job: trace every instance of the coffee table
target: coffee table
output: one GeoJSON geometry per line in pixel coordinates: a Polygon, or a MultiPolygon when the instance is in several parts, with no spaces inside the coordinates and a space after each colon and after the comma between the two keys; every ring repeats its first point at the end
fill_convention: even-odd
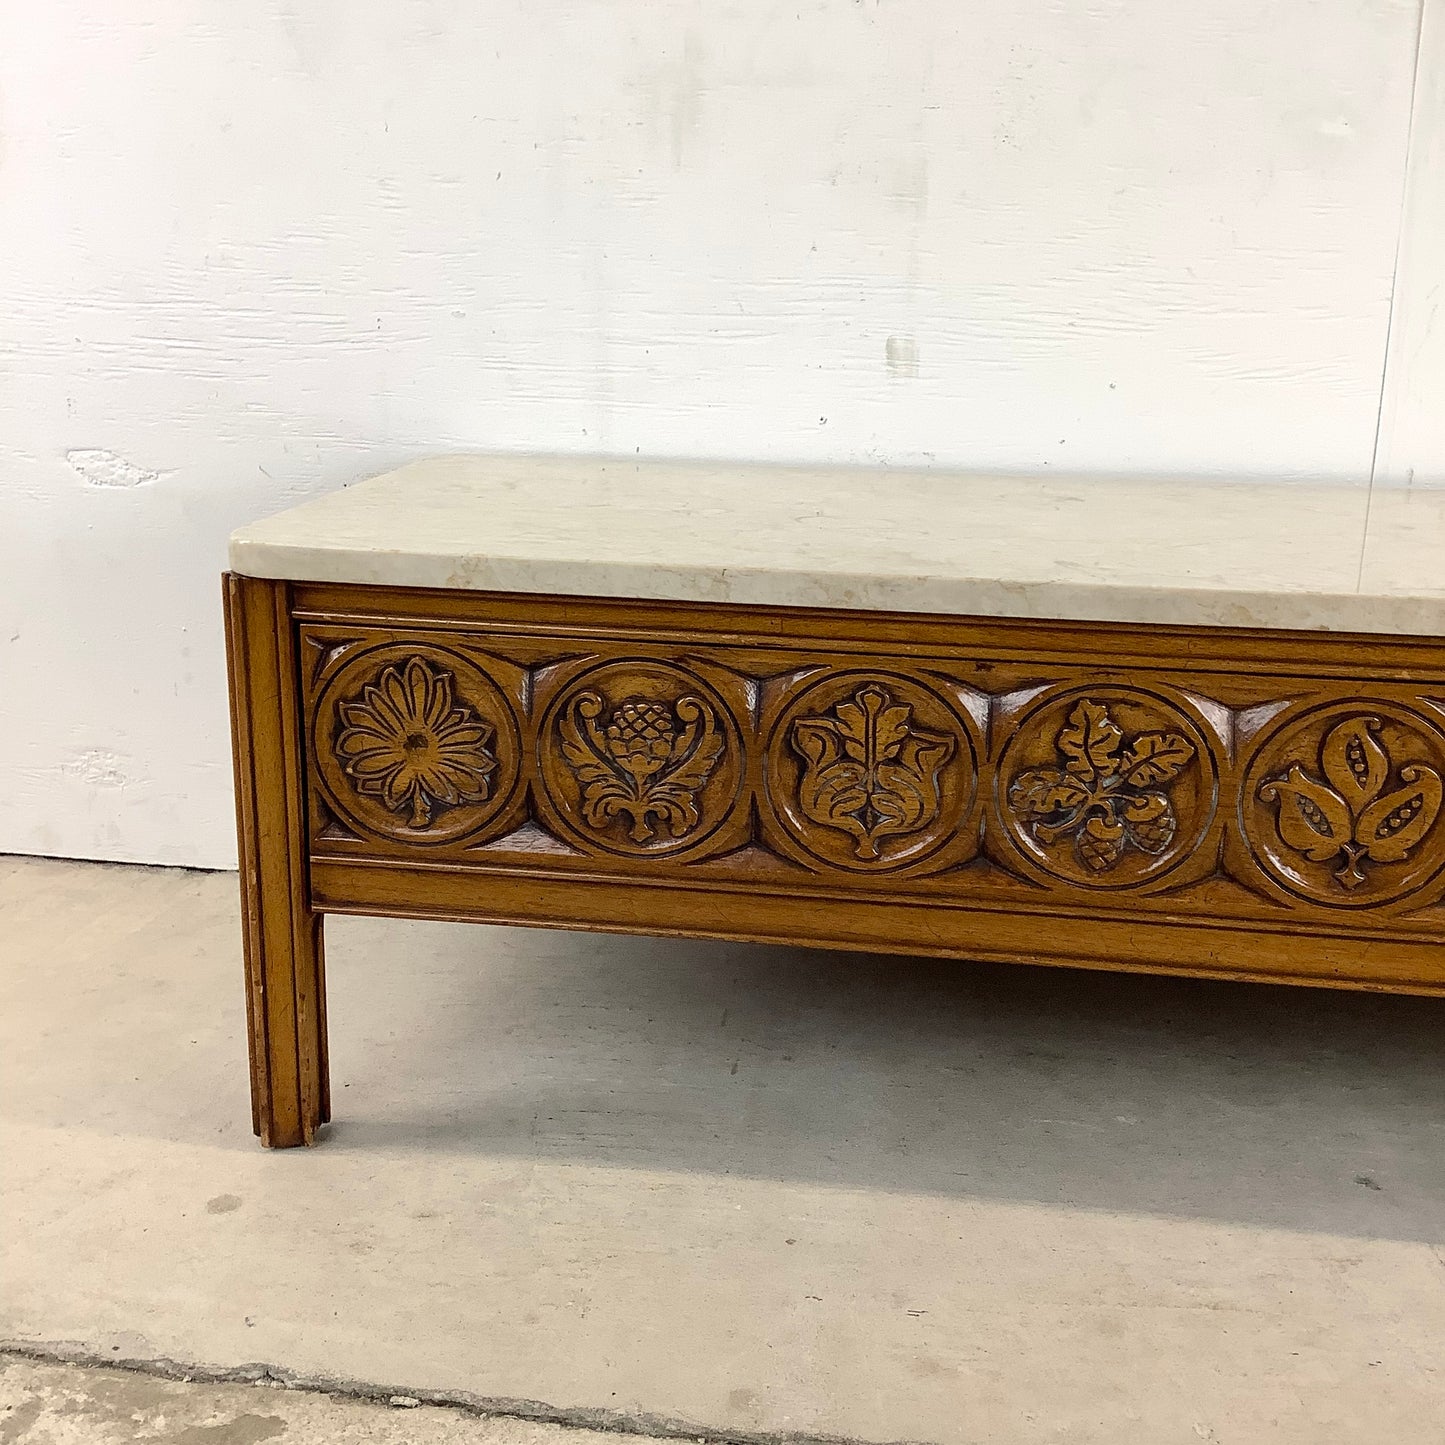
{"type": "Polygon", "coordinates": [[[1445,992],[1445,495],[1345,487],[1015,477],[552,457],[464,456],[429,458],[238,531],[225,588],[240,843],[254,1127],[267,1146],[310,1144],[329,1112],[322,918],[333,911],[758,941],[1420,993],[1445,992]]]}

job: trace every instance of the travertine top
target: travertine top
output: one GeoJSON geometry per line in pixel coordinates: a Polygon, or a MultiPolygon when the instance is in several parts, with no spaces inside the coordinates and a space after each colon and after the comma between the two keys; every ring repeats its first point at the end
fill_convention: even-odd
{"type": "Polygon", "coordinates": [[[245,527],[230,539],[231,567],[242,574],[296,580],[995,616],[1445,635],[1445,492],[1266,484],[1011,477],[890,469],[825,469],[592,458],[460,455],[418,462],[245,527]]]}

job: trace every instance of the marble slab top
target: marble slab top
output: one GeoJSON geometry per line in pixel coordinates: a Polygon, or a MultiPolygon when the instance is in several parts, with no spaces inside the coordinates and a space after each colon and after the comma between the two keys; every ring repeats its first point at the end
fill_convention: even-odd
{"type": "Polygon", "coordinates": [[[230,539],[230,564],[243,575],[304,581],[1011,617],[1445,635],[1445,492],[1341,486],[984,475],[893,469],[828,469],[558,456],[456,455],[419,461],[244,527],[230,539]]]}

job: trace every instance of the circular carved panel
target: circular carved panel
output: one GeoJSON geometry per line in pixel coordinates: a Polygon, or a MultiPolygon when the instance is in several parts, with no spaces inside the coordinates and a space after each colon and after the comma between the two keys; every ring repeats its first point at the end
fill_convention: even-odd
{"type": "Polygon", "coordinates": [[[1291,893],[1313,902],[1346,907],[1378,905],[1402,899],[1430,882],[1445,865],[1445,826],[1440,820],[1445,769],[1445,736],[1434,722],[1408,708],[1385,702],[1360,701],[1285,712],[1261,737],[1245,773],[1240,803],[1241,830],[1254,858],[1275,881],[1291,893]]]}
{"type": "Polygon", "coordinates": [[[1218,769],[1207,734],[1184,707],[1161,695],[1136,689],[1108,686],[1046,693],[1015,721],[997,768],[995,807],[1005,835],[1031,863],[1053,877],[1088,888],[1127,888],[1151,883],[1183,862],[1207,837],[1216,809],[1218,769]]]}
{"type": "Polygon", "coordinates": [[[364,832],[410,843],[436,844],[452,841],[481,829],[499,813],[517,785],[520,751],[518,731],[513,712],[498,687],[464,655],[399,643],[351,655],[326,682],[316,702],[312,731],[315,755],[327,799],[340,816],[364,832]]]}
{"type": "Polygon", "coordinates": [[[881,672],[832,674],[804,689],[782,709],[770,733],[764,760],[766,790],[773,812],[806,855],[829,866],[858,871],[885,871],[922,862],[955,840],[971,806],[977,779],[977,754],[969,721],[938,692],[912,678],[881,672]]]}
{"type": "Polygon", "coordinates": [[[742,753],[737,726],[717,693],[699,678],[677,666],[638,659],[602,664],[572,681],[548,706],[539,737],[539,771],[543,788],[564,829],[585,845],[628,856],[653,856],[686,850],[703,842],[726,820],[738,797],[742,775],[742,753]]]}

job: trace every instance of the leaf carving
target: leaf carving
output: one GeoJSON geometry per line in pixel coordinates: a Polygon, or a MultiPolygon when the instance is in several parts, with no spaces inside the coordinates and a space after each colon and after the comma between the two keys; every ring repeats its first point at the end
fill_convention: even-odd
{"type": "Polygon", "coordinates": [[[849,698],[834,705],[831,715],[796,718],[789,739],[805,763],[798,794],[799,808],[809,820],[846,833],[854,839],[854,855],[865,862],[879,859],[883,840],[917,831],[935,821],[942,804],[940,773],[955,750],[955,738],[914,727],[911,705],[897,702],[882,684],[868,682],[849,698]]]}
{"type": "Polygon", "coordinates": [[[920,750],[917,769],[898,763],[880,763],[876,769],[877,786],[870,799],[878,820],[872,832],[874,840],[915,831],[937,811],[940,802],[937,786],[937,767],[943,756],[941,749],[920,750]]]}
{"type": "Polygon", "coordinates": [[[867,771],[863,764],[835,757],[831,762],[825,752],[816,768],[810,768],[805,774],[800,785],[800,805],[805,815],[813,820],[849,833],[860,841],[860,848],[864,847],[869,825],[861,817],[868,807],[870,799],[867,783],[867,771]]]}
{"type": "Polygon", "coordinates": [[[1135,787],[1148,787],[1174,778],[1193,757],[1195,748],[1188,740],[1177,734],[1152,733],[1138,736],[1124,758],[1124,774],[1126,782],[1135,787]]]}
{"type": "Polygon", "coordinates": [[[1129,742],[1105,705],[1084,698],[1074,705],[1054,742],[1064,767],[1030,768],[1015,775],[1008,789],[1008,804],[1040,845],[1049,849],[1069,837],[1077,859],[1088,875],[1109,873],[1131,846],[1154,858],[1167,852],[1179,831],[1175,807],[1162,787],[1172,783],[1195,758],[1196,746],[1180,733],[1162,732],[1140,733],[1129,742]]]}
{"type": "Polygon", "coordinates": [[[905,705],[893,705],[886,690],[874,687],[861,689],[854,700],[838,704],[834,710],[837,720],[836,727],[847,754],[856,761],[867,762],[870,748],[876,758],[889,758],[908,736],[908,722],[912,709],[905,705]]]}
{"type": "Polygon", "coordinates": [[[1045,768],[1026,771],[1018,775],[1011,784],[1009,794],[1010,801],[1015,810],[1027,816],[1040,817],[1077,808],[1089,800],[1090,790],[1077,779],[1058,769],[1045,768]]]}
{"type": "Polygon", "coordinates": [[[1066,759],[1065,770],[1091,783],[1096,777],[1109,778],[1119,771],[1122,761],[1118,755],[1124,734],[1108,715],[1107,706],[1081,699],[1070,715],[1069,724],[1059,735],[1056,746],[1066,759]]]}
{"type": "Polygon", "coordinates": [[[694,792],[702,788],[712,773],[723,751],[724,740],[720,731],[712,725],[711,713],[698,698],[685,696],[678,699],[674,707],[675,714],[684,723],[684,734],[676,749],[680,759],[666,774],[664,784],[668,789],[694,792]]]}
{"type": "Polygon", "coordinates": [[[625,789],[623,782],[607,758],[605,741],[599,734],[586,730],[602,712],[603,702],[597,694],[588,692],[575,699],[572,709],[563,715],[559,724],[562,754],[582,784],[612,782],[625,789]]]}
{"type": "Polygon", "coordinates": [[[1325,738],[1321,752],[1321,765],[1326,779],[1355,816],[1378,797],[1388,778],[1389,762],[1384,750],[1373,735],[1380,727],[1379,719],[1372,717],[1362,717],[1344,721],[1333,728],[1325,738]]]}
{"type": "Polygon", "coordinates": [[[1352,827],[1349,811],[1343,799],[1326,786],[1309,778],[1300,765],[1294,764],[1284,779],[1266,783],[1260,789],[1261,799],[1278,802],[1277,825],[1281,837],[1287,845],[1313,861],[1326,861],[1352,842],[1352,827]]]}
{"type": "Polygon", "coordinates": [[[1423,839],[1438,817],[1442,800],[1442,780],[1434,770],[1422,765],[1407,765],[1399,771],[1405,786],[1381,797],[1363,811],[1356,829],[1356,838],[1361,847],[1375,862],[1386,863],[1403,860],[1410,850],[1423,839]]]}

